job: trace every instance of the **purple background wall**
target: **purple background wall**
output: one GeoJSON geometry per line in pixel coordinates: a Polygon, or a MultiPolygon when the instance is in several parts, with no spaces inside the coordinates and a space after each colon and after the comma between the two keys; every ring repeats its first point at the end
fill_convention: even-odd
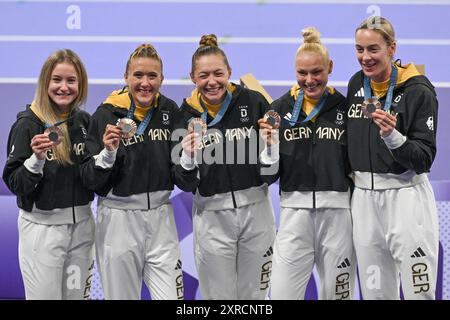
{"type": "MultiPolygon", "coordinates": [[[[411,61],[426,65],[426,73],[437,88],[439,102],[438,153],[429,176],[436,194],[441,221],[441,253],[438,297],[446,299],[450,298],[450,273],[447,253],[450,248],[450,213],[450,172],[447,168],[450,161],[450,150],[446,139],[449,134],[450,68],[445,62],[450,54],[450,1],[384,1],[378,7],[376,1],[270,1],[151,1],[51,1],[6,1],[0,2],[0,98],[2,111],[0,135],[0,167],[3,168],[6,157],[6,141],[9,129],[19,111],[33,99],[35,85],[42,63],[52,51],[64,47],[72,48],[81,56],[88,70],[90,80],[89,97],[86,109],[91,113],[111,91],[121,86],[124,66],[129,53],[141,42],[152,42],[163,58],[165,79],[162,92],[179,103],[193,88],[188,79],[191,56],[202,33],[217,33],[233,69],[232,78],[237,79],[246,73],[253,73],[264,85],[273,98],[277,98],[287,90],[294,81],[293,56],[300,42],[300,29],[313,24],[322,32],[322,41],[327,44],[335,66],[330,82],[345,94],[345,82],[358,68],[354,52],[353,37],[356,26],[371,13],[378,12],[393,22],[399,44],[397,55],[405,64],[411,61]]],[[[0,298],[23,298],[23,286],[17,259],[17,209],[14,198],[0,181],[0,298]]],[[[176,221],[182,248],[187,298],[199,298],[195,269],[192,255],[191,196],[175,190],[172,198],[176,211],[176,221]]],[[[307,298],[317,298],[316,283],[311,280],[307,298]]],[[[276,184],[271,189],[278,220],[278,197],[276,184]]]]}

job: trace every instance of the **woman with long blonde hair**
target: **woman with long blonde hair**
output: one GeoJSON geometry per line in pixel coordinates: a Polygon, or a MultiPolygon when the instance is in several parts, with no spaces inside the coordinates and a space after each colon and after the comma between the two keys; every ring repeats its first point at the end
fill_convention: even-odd
{"type": "Polygon", "coordinates": [[[94,195],[81,183],[79,166],[84,154],[84,144],[90,116],[79,108],[85,103],[87,94],[87,74],[79,57],[69,48],[57,51],[48,57],[41,70],[34,101],[24,111],[19,113],[9,135],[8,144],[9,155],[3,174],[3,179],[8,187],[16,196],[19,209],[19,260],[27,299],[89,299],[90,280],[93,261],[94,227],[90,205],[94,195]]]}

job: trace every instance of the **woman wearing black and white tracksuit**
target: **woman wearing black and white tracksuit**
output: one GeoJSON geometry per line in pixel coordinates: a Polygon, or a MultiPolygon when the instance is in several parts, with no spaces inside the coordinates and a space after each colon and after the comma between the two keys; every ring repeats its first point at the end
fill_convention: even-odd
{"type": "Polygon", "coordinates": [[[275,235],[274,215],[269,196],[268,187],[261,179],[261,168],[258,162],[258,127],[257,120],[262,117],[268,104],[264,97],[259,93],[229,82],[231,69],[223,51],[217,47],[217,38],[213,35],[202,36],[200,44],[192,59],[191,77],[196,86],[191,96],[184,101],[181,108],[186,127],[192,118],[201,118],[207,125],[206,133],[192,131],[183,140],[183,154],[179,168],[181,172],[199,167],[199,184],[194,197],[193,212],[195,258],[202,297],[206,299],[265,299],[268,290],[271,270],[272,246],[275,235]]]}
{"type": "Polygon", "coordinates": [[[352,299],[353,293],[355,268],[352,238],[352,228],[350,210],[350,188],[349,167],[347,155],[346,108],[346,100],[335,88],[327,87],[328,77],[332,70],[332,62],[325,47],[321,44],[319,31],[311,27],[303,30],[304,44],[296,51],[295,66],[298,84],[280,98],[272,103],[271,108],[281,116],[280,129],[272,127],[264,118],[259,121],[263,135],[270,146],[263,150],[260,160],[266,164],[274,164],[279,161],[279,171],[272,179],[280,178],[280,193],[281,217],[274,248],[271,297],[275,299],[304,299],[306,289],[314,264],[316,264],[320,280],[320,299],[352,299]]]}
{"type": "Polygon", "coordinates": [[[351,78],[348,88],[348,135],[349,157],[355,180],[355,189],[352,201],[352,212],[354,227],[354,240],[362,292],[365,299],[399,299],[399,283],[400,278],[405,299],[434,299],[437,271],[438,249],[438,220],[433,191],[427,177],[436,153],[437,100],[434,88],[426,77],[421,76],[413,64],[402,66],[392,61],[397,46],[392,25],[382,17],[371,17],[363,22],[356,30],[356,54],[362,69],[351,78]]]}
{"type": "Polygon", "coordinates": [[[175,182],[181,189],[192,191],[196,184],[196,170],[178,177],[171,160],[171,152],[173,145],[171,138],[179,110],[175,102],[160,94],[159,90],[163,80],[161,59],[152,45],[145,44],[140,46],[131,54],[127,64],[125,74],[126,88],[112,93],[93,115],[86,144],[89,154],[82,166],[82,176],[85,182],[89,186],[99,195],[97,220],[96,245],[97,257],[104,293],[106,299],[140,299],[141,287],[143,278],[150,291],[153,299],[183,299],[183,284],[178,237],[172,207],[169,198],[175,182]]]}
{"type": "Polygon", "coordinates": [[[87,91],[87,74],[79,57],[69,48],[57,51],[48,57],[41,70],[34,101],[25,111],[19,113],[9,135],[8,144],[9,155],[2,176],[8,188],[17,196],[17,204],[20,209],[18,222],[19,234],[19,262],[25,289],[26,299],[89,299],[94,253],[94,222],[90,206],[95,195],[82,184],[79,167],[84,155],[86,134],[90,117],[88,113],[80,110],[80,106],[86,101],[87,91]]]}

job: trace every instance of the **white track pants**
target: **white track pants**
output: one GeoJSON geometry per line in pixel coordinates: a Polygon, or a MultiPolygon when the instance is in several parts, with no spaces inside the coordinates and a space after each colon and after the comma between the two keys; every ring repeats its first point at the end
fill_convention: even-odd
{"type": "Polygon", "coordinates": [[[362,292],[364,299],[399,299],[399,282],[401,277],[403,294],[406,299],[434,299],[437,274],[438,246],[438,237],[439,233],[437,211],[433,192],[430,183],[428,181],[412,187],[398,189],[378,190],[374,191],[355,188],[352,200],[352,212],[354,227],[354,240],[362,292]]]}
{"type": "Polygon", "coordinates": [[[19,217],[18,221],[19,235],[19,261],[25,289],[26,299],[33,299],[58,300],[63,299],[74,300],[89,299],[93,265],[94,251],[94,231],[95,225],[93,217],[74,224],[56,225],[47,225],[34,223],[19,217]]]}
{"type": "Polygon", "coordinates": [[[271,298],[275,300],[299,300],[304,299],[306,288],[311,275],[314,264],[316,264],[320,279],[320,299],[352,299],[353,295],[355,279],[355,263],[352,239],[352,228],[351,215],[349,209],[330,208],[324,209],[310,209],[282,208],[279,227],[274,249],[271,298]]]}
{"type": "Polygon", "coordinates": [[[211,211],[207,210],[201,211],[195,208],[193,211],[195,260],[198,272],[201,292],[203,299],[236,299],[261,300],[267,297],[271,271],[272,247],[275,236],[275,228],[274,215],[270,200],[266,197],[263,201],[236,209],[211,211]]]}
{"type": "Polygon", "coordinates": [[[100,205],[98,209],[97,222],[96,242],[97,262],[99,267],[105,299],[119,299],[136,300],[141,298],[142,279],[150,290],[152,300],[166,300],[183,299],[183,281],[178,237],[172,207],[169,203],[152,210],[131,210],[113,209],[100,205]]]}

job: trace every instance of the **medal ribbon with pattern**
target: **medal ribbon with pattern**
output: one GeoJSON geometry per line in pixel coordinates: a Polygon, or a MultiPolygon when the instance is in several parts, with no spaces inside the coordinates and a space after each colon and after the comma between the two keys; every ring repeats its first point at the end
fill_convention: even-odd
{"type": "MultiPolygon", "coordinates": [[[[150,109],[143,120],[139,125],[137,129],[136,134],[140,135],[143,134],[149,123],[151,119],[154,112],[155,107],[150,105],[150,109]]],[[[132,119],[133,119],[134,114],[135,110],[135,104],[132,98],[131,96],[131,102],[129,112],[128,110],[127,118],[132,119]]]]}
{"type": "MultiPolygon", "coordinates": [[[[389,85],[383,110],[387,112],[390,108],[392,103],[393,93],[397,81],[398,73],[397,68],[392,63],[392,69],[389,81],[389,85]]],[[[372,97],[372,92],[370,84],[370,78],[364,75],[364,98],[366,101],[371,98],[379,99],[377,97],[373,96],[372,97]]]]}
{"type": "MultiPolygon", "coordinates": [[[[228,90],[226,96],[222,103],[219,111],[215,118],[206,126],[211,127],[220,122],[222,118],[226,112],[229,106],[232,99],[232,95],[228,90]]],[[[201,115],[201,119],[206,123],[207,123],[207,110],[201,98],[199,100],[201,105],[203,109],[203,111],[201,115]]]]}
{"type": "Polygon", "coordinates": [[[298,123],[305,123],[309,121],[315,117],[320,111],[323,107],[325,103],[326,99],[328,95],[328,91],[327,87],[318,102],[314,107],[313,109],[305,119],[300,122],[297,122],[303,102],[304,98],[304,92],[301,88],[298,96],[295,102],[292,114],[291,120],[285,120],[289,122],[291,126],[293,126],[298,123]]]}

